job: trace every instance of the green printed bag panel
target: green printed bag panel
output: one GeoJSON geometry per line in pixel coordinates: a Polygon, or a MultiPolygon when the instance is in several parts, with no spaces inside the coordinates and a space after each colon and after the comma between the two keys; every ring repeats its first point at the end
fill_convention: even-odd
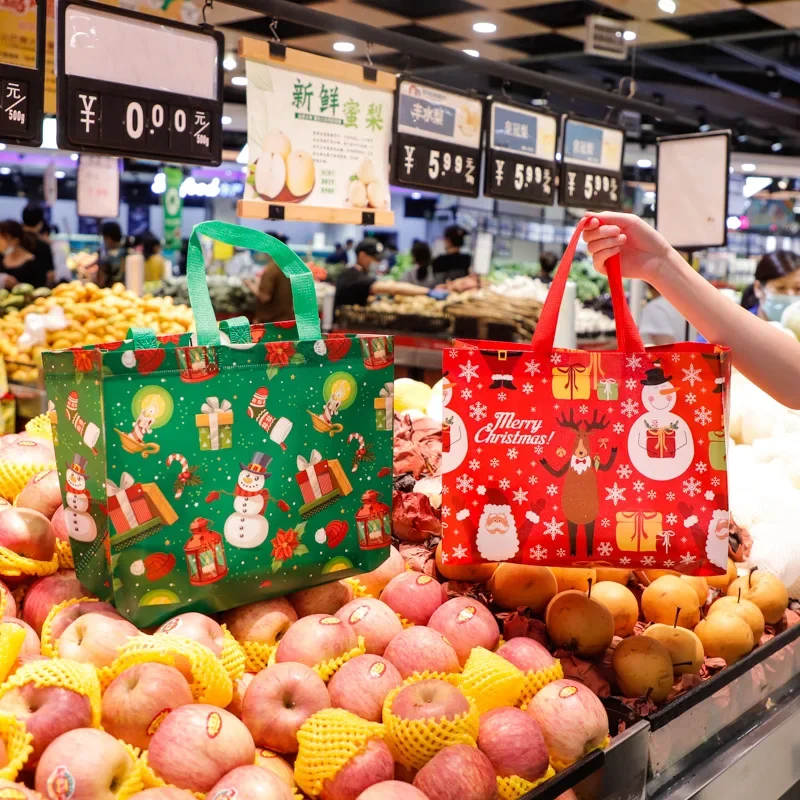
{"type": "Polygon", "coordinates": [[[78,574],[84,585],[142,628],[158,624],[181,611],[214,612],[374,569],[387,558],[391,527],[392,403],[394,351],[390,336],[321,336],[311,273],[289,248],[266,234],[212,221],[196,226],[189,245],[188,276],[197,335],[158,337],[136,328],[126,342],[44,354],[45,379],[58,441],[56,449],[68,527],[78,574]],[[292,282],[296,322],[251,327],[242,317],[217,326],[209,300],[198,234],[269,253],[292,282]],[[378,425],[375,410],[384,410],[378,425]]]}

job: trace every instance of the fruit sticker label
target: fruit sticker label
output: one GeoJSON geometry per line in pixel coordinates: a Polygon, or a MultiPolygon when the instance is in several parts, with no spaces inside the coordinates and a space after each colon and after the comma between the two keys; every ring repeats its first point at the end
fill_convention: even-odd
{"type": "Polygon", "coordinates": [[[60,765],[55,767],[47,779],[46,783],[47,791],[47,795],[50,800],[70,800],[75,793],[76,784],[74,778],[66,766],[60,765]]]}
{"type": "Polygon", "coordinates": [[[222,725],[222,717],[216,712],[212,712],[208,715],[206,725],[207,735],[212,739],[217,737],[221,731],[222,725]]]}
{"type": "Polygon", "coordinates": [[[368,672],[370,678],[375,679],[380,678],[384,674],[386,667],[384,663],[380,662],[375,662],[370,668],[368,672]]]}

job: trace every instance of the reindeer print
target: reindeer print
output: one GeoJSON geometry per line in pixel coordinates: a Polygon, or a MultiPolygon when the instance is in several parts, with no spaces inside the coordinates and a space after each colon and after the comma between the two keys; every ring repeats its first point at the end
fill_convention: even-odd
{"type": "Polygon", "coordinates": [[[543,467],[554,477],[565,477],[562,490],[562,508],[567,520],[571,556],[577,556],[577,536],[579,526],[583,526],[586,534],[587,555],[591,558],[593,554],[594,527],[599,505],[597,479],[597,471],[608,471],[614,463],[617,453],[617,448],[613,447],[608,461],[603,463],[592,455],[592,434],[608,427],[609,423],[605,415],[599,421],[595,410],[591,421],[574,419],[574,411],[570,410],[568,420],[564,413],[557,421],[561,427],[575,430],[576,438],[571,455],[561,468],[555,468],[544,459],[539,460],[543,467]]]}

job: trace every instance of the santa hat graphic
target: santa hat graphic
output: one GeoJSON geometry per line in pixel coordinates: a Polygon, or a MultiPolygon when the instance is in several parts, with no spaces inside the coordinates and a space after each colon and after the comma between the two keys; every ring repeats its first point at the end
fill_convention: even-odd
{"type": "Polygon", "coordinates": [[[482,558],[489,561],[504,561],[509,560],[515,556],[519,549],[519,540],[515,518],[510,504],[504,493],[496,487],[478,487],[478,492],[486,499],[481,511],[476,541],[477,547],[482,558]]]}

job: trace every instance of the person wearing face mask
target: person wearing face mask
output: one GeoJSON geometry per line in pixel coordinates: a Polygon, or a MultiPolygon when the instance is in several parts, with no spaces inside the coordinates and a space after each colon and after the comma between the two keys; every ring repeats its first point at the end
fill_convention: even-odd
{"type": "MultiPolygon", "coordinates": [[[[800,343],[762,319],[760,304],[758,314],[752,313],[730,301],[691,267],[656,230],[635,215],[613,212],[592,213],[582,233],[596,270],[604,274],[607,258],[620,254],[623,277],[643,280],[653,286],[709,341],[731,348],[732,363],[741,373],[780,403],[790,408],[800,409],[800,343]]],[[[776,313],[775,295],[785,295],[798,290],[799,283],[785,282],[787,276],[771,277],[757,271],[758,290],[763,292],[764,315],[776,313]],[[767,301],[771,291],[773,300],[767,301]]]]}
{"type": "Polygon", "coordinates": [[[743,294],[741,305],[764,319],[772,321],[780,321],[783,311],[792,303],[800,301],[800,257],[789,251],[778,251],[762,256],[755,271],[755,281],[743,294]]]}
{"type": "Polygon", "coordinates": [[[48,265],[44,263],[35,255],[38,245],[35,235],[24,230],[22,226],[14,220],[6,220],[0,223],[0,285],[7,289],[11,289],[18,284],[29,284],[36,288],[47,286],[47,277],[48,265]]]}

